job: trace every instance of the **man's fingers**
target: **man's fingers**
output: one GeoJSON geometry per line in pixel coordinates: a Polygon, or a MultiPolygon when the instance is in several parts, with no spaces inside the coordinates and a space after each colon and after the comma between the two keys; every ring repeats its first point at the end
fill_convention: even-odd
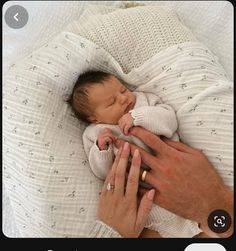
{"type": "Polygon", "coordinates": [[[183,143],[175,141],[173,141],[167,138],[163,137],[162,139],[166,144],[175,149],[179,151],[181,151],[187,153],[191,153],[196,150],[183,143]]]}
{"type": "Polygon", "coordinates": [[[138,210],[137,220],[136,222],[136,226],[138,230],[142,231],[143,228],[146,222],[150,212],[152,208],[154,196],[155,195],[155,191],[156,190],[152,189],[145,193],[141,200],[138,210]]]}
{"type": "Polygon", "coordinates": [[[168,151],[168,147],[160,138],[149,131],[143,128],[139,127],[134,127],[130,129],[130,134],[137,137],[142,141],[148,146],[152,149],[156,151],[157,154],[161,154],[166,152],[164,151],[168,151]]]}
{"type": "Polygon", "coordinates": [[[151,170],[142,170],[140,173],[140,180],[144,183],[146,183],[142,185],[145,186],[150,189],[151,187],[156,188],[158,188],[157,180],[153,175],[153,171],[151,170]]]}

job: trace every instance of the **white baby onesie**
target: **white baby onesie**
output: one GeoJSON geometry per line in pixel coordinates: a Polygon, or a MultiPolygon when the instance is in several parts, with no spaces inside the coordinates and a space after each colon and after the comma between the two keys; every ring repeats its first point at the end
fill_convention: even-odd
{"type": "MultiPolygon", "coordinates": [[[[151,93],[135,92],[134,93],[136,97],[136,102],[134,108],[130,112],[134,120],[134,125],[143,127],[157,135],[161,135],[176,141],[180,140],[176,131],[178,126],[175,112],[171,106],[162,103],[161,99],[157,96],[151,93]]],[[[122,133],[118,125],[100,124],[90,124],[85,130],[83,134],[83,142],[86,154],[93,172],[98,178],[104,180],[114,160],[115,154],[117,150],[114,145],[111,144],[107,150],[99,150],[96,142],[100,131],[104,128],[110,128],[115,136],[135,144],[150,152],[150,149],[146,146],[137,138],[131,135],[127,136],[122,133]]],[[[145,227],[159,232],[162,237],[192,237],[201,232],[197,223],[183,218],[168,211],[154,204],[145,227]]]]}

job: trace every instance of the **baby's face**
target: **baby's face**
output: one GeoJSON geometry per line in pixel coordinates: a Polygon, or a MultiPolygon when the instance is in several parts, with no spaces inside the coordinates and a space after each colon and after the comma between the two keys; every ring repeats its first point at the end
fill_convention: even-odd
{"type": "Polygon", "coordinates": [[[89,118],[92,123],[118,124],[119,119],[126,113],[134,107],[136,99],[135,95],[124,86],[118,79],[111,75],[103,84],[96,84],[88,88],[89,101],[90,105],[93,109],[93,115],[89,118]]]}

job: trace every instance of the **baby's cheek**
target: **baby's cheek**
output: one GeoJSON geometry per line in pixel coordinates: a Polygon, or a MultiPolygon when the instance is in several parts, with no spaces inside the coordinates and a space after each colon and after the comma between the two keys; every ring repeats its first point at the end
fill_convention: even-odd
{"type": "Polygon", "coordinates": [[[123,111],[121,110],[114,112],[113,117],[117,124],[118,124],[119,120],[121,119],[123,115],[123,111]]]}

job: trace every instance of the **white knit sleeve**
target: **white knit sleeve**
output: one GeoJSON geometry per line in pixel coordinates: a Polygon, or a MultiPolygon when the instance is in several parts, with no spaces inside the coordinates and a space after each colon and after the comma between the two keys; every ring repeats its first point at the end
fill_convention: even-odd
{"type": "Polygon", "coordinates": [[[114,157],[113,146],[114,145],[110,144],[108,150],[102,150],[101,152],[96,143],[97,139],[97,132],[93,129],[95,128],[87,127],[83,134],[83,141],[84,149],[88,159],[90,166],[91,169],[95,176],[103,180],[106,178],[107,173],[113,162],[114,157]]]}
{"type": "Polygon", "coordinates": [[[91,238],[122,238],[122,236],[115,230],[114,229],[103,222],[99,220],[96,220],[91,226],[88,233],[88,237],[91,238]]]}
{"type": "Polygon", "coordinates": [[[171,138],[177,129],[178,126],[175,112],[172,107],[166,104],[159,104],[155,106],[145,106],[134,109],[130,111],[131,114],[134,119],[134,125],[136,126],[140,126],[158,135],[161,135],[166,137],[171,138]]]}
{"type": "Polygon", "coordinates": [[[113,146],[114,145],[110,144],[108,150],[100,150],[95,142],[91,148],[89,152],[89,156],[88,157],[91,169],[95,175],[96,176],[100,179],[105,180],[107,174],[113,163],[114,157],[113,146]]]}

